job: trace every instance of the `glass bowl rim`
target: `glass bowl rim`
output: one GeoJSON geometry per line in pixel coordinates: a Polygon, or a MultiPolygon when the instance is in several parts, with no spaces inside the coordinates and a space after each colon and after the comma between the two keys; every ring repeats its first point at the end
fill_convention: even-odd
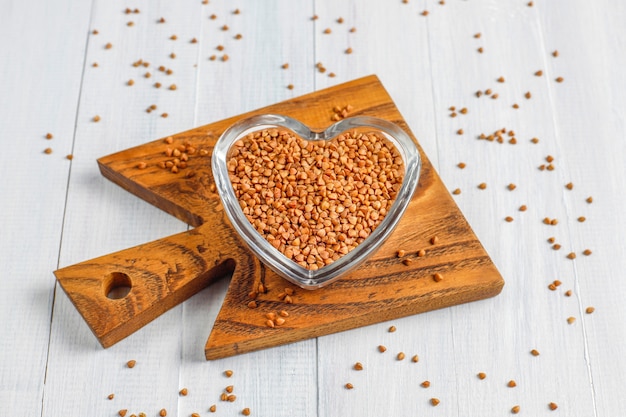
{"type": "Polygon", "coordinates": [[[324,130],[315,131],[299,121],[288,116],[276,114],[262,114],[239,120],[224,131],[214,146],[211,162],[211,166],[217,190],[225,211],[233,227],[250,249],[263,263],[285,279],[305,289],[314,289],[327,285],[365,261],[369,256],[378,249],[395,228],[407,207],[418,184],[421,167],[421,158],[415,143],[407,133],[397,125],[386,120],[367,116],[357,116],[346,118],[332,124],[324,130]],[[379,131],[395,146],[403,159],[405,171],[402,184],[394,202],[382,221],[367,238],[354,249],[330,264],[316,270],[306,269],[284,255],[257,232],[242,211],[229,178],[227,164],[230,148],[236,141],[255,131],[274,128],[290,130],[303,139],[309,141],[331,141],[341,134],[356,129],[369,129],[373,132],[379,131]]]}

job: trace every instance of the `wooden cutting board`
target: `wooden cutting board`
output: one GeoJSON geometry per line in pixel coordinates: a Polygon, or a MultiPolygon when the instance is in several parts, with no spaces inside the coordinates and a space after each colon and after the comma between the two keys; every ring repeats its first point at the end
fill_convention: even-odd
{"type": "Polygon", "coordinates": [[[397,228],[379,250],[356,270],[322,289],[306,290],[295,287],[261,264],[248,250],[230,225],[215,190],[210,164],[212,148],[223,131],[237,120],[257,114],[274,113],[291,116],[314,128],[324,128],[333,123],[334,108],[351,107],[350,116],[362,115],[378,117],[396,123],[415,139],[392,100],[376,76],[369,76],[184,132],[101,158],[98,162],[102,174],[125,189],[193,226],[192,230],[54,271],[59,283],[105,349],[121,340],[224,275],[232,273],[230,285],[205,347],[206,359],[215,359],[306,339],[441,308],[495,296],[501,291],[504,281],[420,147],[422,169],[418,188],[397,228]],[[175,158],[176,148],[189,156],[185,167],[174,173],[162,166],[175,158]],[[284,324],[271,328],[266,323],[268,313],[276,313],[287,312],[284,324]],[[110,293],[130,287],[128,295],[110,299],[110,293]],[[407,252],[403,258],[396,257],[399,249],[407,252]],[[257,307],[249,308],[253,297],[257,307]],[[434,280],[434,274],[440,274],[441,280],[434,280]]]}

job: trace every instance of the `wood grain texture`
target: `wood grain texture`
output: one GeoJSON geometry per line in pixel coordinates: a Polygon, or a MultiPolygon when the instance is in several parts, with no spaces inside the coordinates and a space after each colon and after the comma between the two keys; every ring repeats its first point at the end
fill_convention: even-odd
{"type": "Polygon", "coordinates": [[[0,142],[13,150],[0,154],[0,210],[2,214],[0,238],[2,273],[0,280],[0,400],[7,415],[43,415],[42,401],[44,397],[55,286],[49,271],[57,267],[70,166],[65,156],[72,151],[75,117],[81,85],[81,73],[85,50],[84,34],[87,30],[90,8],[88,2],[77,4],[70,1],[59,1],[54,3],[42,3],[35,7],[30,3],[6,2],[0,5],[0,87],[3,97],[0,101],[0,142]],[[70,29],[63,30],[66,21],[76,22],[70,29]],[[64,33],[64,36],[42,36],[42,33],[64,33]],[[39,28],[34,31],[22,30],[30,26],[39,28]],[[52,149],[50,154],[43,153],[46,148],[52,149]]]}
{"type": "Polygon", "coordinates": [[[218,276],[233,271],[230,287],[205,348],[206,359],[214,359],[328,334],[395,318],[494,296],[501,291],[503,280],[443,185],[426,156],[421,152],[423,163],[418,190],[393,234],[374,256],[355,271],[325,288],[314,291],[297,290],[293,304],[288,304],[277,297],[283,288],[291,286],[252,257],[229,224],[217,195],[211,188],[213,181],[209,166],[212,146],[223,130],[237,120],[256,114],[271,113],[285,114],[321,129],[331,122],[332,109],[340,103],[348,103],[354,107],[354,115],[376,116],[393,122],[410,132],[391,99],[375,76],[370,76],[271,106],[240,116],[195,129],[98,159],[103,175],[144,199],[198,228],[192,231],[56,271],[59,282],[103,346],[107,347],[120,340],[155,318],[161,313],[185,300],[218,276]],[[111,277],[117,274],[130,278],[132,290],[124,299],[112,301],[107,298],[111,277]],[[191,150],[187,168],[176,174],[161,165],[171,157],[171,149],[179,146],[191,150]],[[265,314],[283,309],[290,314],[286,325],[272,329],[265,325],[265,314]],[[260,283],[270,290],[257,296],[258,309],[250,309],[247,305],[260,283]],[[406,265],[395,255],[401,247],[413,263],[406,265]],[[440,283],[433,280],[435,272],[446,277],[440,283]],[[417,251],[426,249],[426,256],[418,258],[417,251]]]}
{"type": "MultiPolygon", "coordinates": [[[[446,19],[451,18],[458,22],[454,32],[464,36],[436,36],[433,48],[439,50],[432,64],[434,72],[443,76],[434,78],[437,108],[446,108],[457,103],[468,108],[468,114],[454,117],[443,111],[436,121],[440,135],[440,171],[450,189],[460,188],[462,192],[455,198],[506,279],[505,298],[497,297],[491,307],[498,311],[497,317],[492,317],[487,309],[459,307],[451,311],[455,372],[459,388],[455,395],[460,415],[476,413],[475,395],[484,399],[485,408],[508,410],[518,402],[524,412],[541,415],[549,401],[560,403],[560,412],[590,416],[593,412],[591,395],[586,384],[569,382],[586,380],[586,365],[580,358],[584,357],[584,337],[578,328],[567,325],[567,317],[576,314],[572,309],[573,299],[562,294],[572,286],[573,262],[564,256],[571,250],[567,214],[563,203],[573,197],[566,188],[565,158],[557,143],[558,128],[549,109],[551,92],[568,86],[556,82],[547,65],[560,60],[551,56],[552,49],[542,44],[542,28],[536,17],[537,10],[522,3],[505,5],[495,2],[485,2],[479,6],[466,4],[428,21],[433,33],[442,34],[449,30],[446,19]],[[502,144],[478,139],[481,133],[490,134],[501,128],[514,131],[517,144],[510,144],[508,134],[502,144]],[[524,388],[524,402],[516,394],[500,391],[498,382],[514,379],[524,388]],[[554,171],[539,170],[548,154],[559,160],[554,171]],[[450,62],[461,64],[463,60],[466,68],[463,79],[453,76],[456,71],[450,62]],[[488,88],[499,95],[496,100],[486,96],[476,97],[475,92],[488,88]],[[541,222],[545,216],[559,218],[559,225],[549,227],[541,222]],[[486,384],[477,384],[475,374],[481,371],[488,373],[486,384]],[[550,291],[547,287],[555,278],[563,282],[560,290],[550,291]],[[547,240],[553,236],[564,248],[554,251],[547,240]],[[490,360],[467,361],[467,357],[484,357],[482,352],[489,352],[490,360]],[[549,341],[556,339],[567,340],[567,350],[549,341]],[[466,99],[453,102],[448,98],[461,91],[466,99]],[[539,361],[528,352],[533,348],[542,352],[539,361]],[[538,372],[542,373],[542,384],[528,383],[536,380],[538,372]],[[482,191],[476,186],[484,181],[488,188],[482,191]],[[467,164],[465,170],[456,167],[461,160],[467,164]],[[541,77],[533,75],[540,68],[545,74],[541,77]],[[522,203],[528,207],[526,211],[518,210],[522,203]],[[481,55],[476,50],[480,45],[485,49],[481,55]],[[508,190],[508,184],[516,184],[515,190],[508,190]],[[465,129],[463,136],[456,133],[459,128],[465,129]],[[471,327],[463,323],[468,319],[474,323],[471,327]],[[540,139],[536,145],[530,141],[533,137],[540,139]],[[480,316],[491,316],[491,320],[481,320],[480,316]],[[512,216],[513,222],[506,222],[506,216],[512,216]],[[465,52],[460,56],[454,52],[460,49],[465,52]],[[562,386],[567,386],[567,394],[563,394],[562,386]],[[526,91],[531,93],[530,100],[525,97],[526,91]],[[471,13],[472,19],[461,18],[471,13]],[[499,348],[492,348],[495,340],[499,348]],[[506,33],[506,39],[497,36],[506,33]],[[502,76],[505,82],[496,81],[502,76]]],[[[587,205],[582,198],[579,205],[587,205]]],[[[590,259],[576,259],[584,263],[590,259]]]]}
{"type": "Polygon", "coordinates": [[[123,0],[0,1],[0,139],[5,146],[0,154],[0,250],[3,268],[0,282],[0,401],[4,415],[69,416],[135,414],[157,415],[162,407],[171,415],[208,415],[208,406],[216,403],[219,415],[239,415],[245,406],[258,416],[413,415],[479,416],[510,415],[512,405],[521,405],[520,416],[611,417],[622,414],[626,404],[623,393],[626,283],[619,275],[626,266],[623,211],[625,80],[623,76],[626,10],[624,2],[569,0],[534,1],[522,0],[420,1],[242,0],[204,4],[199,0],[131,2],[123,0]],[[101,156],[373,73],[377,74],[447,188],[462,190],[454,199],[507,283],[499,296],[245,354],[206,362],[203,348],[231,282],[222,278],[114,346],[104,350],[49,271],[187,231],[188,225],[101,177],[96,160],[101,156]],[[516,131],[516,146],[475,140],[478,134],[504,127],[516,131]],[[219,395],[232,383],[238,396],[235,403],[219,402],[219,395]],[[555,171],[539,171],[548,154],[555,157],[555,171]],[[496,90],[499,99],[476,98],[476,90],[496,90]],[[450,106],[467,107],[470,112],[451,117],[450,106]],[[560,220],[555,227],[541,223],[546,215],[560,220]],[[563,282],[556,291],[546,288],[556,278],[563,282]],[[554,250],[547,238],[554,237],[563,248],[554,250]],[[125,367],[128,359],[138,360],[135,369],[125,367]],[[363,372],[352,369],[356,360],[364,364],[363,372]],[[436,408],[429,404],[432,396],[442,400],[436,408]],[[140,57],[149,67],[132,66],[140,57]],[[518,381],[516,389],[505,386],[510,379],[518,381]],[[183,386],[190,390],[187,397],[177,394],[183,386]],[[226,369],[235,370],[232,379],[223,376],[226,369]],[[554,412],[547,407],[552,400],[560,407],[554,412]],[[161,65],[174,71],[169,75],[157,69],[161,65]],[[408,359],[395,360],[401,350],[408,359]],[[40,153],[50,145],[53,154],[40,153]]]}
{"type": "MultiPolygon", "coordinates": [[[[101,177],[96,160],[100,156],[133,146],[194,124],[194,116],[197,72],[193,65],[199,58],[197,46],[188,42],[194,36],[199,36],[201,24],[199,14],[203,8],[201,2],[188,3],[184,6],[164,0],[133,4],[120,0],[104,1],[88,1],[91,10],[84,22],[87,26],[81,33],[81,44],[87,46],[81,57],[84,63],[78,108],[73,118],[75,136],[62,231],[64,236],[56,251],[60,267],[186,231],[187,225],[135,197],[101,177]],[[157,69],[161,65],[174,71],[170,76],[157,69]],[[149,67],[133,66],[140,59],[149,63],[149,67]],[[152,104],[157,105],[157,111],[148,114],[145,110],[152,104]],[[125,13],[126,7],[137,8],[139,13],[125,13]],[[163,15],[169,24],[156,23],[163,15]],[[98,123],[91,121],[95,114],[102,118],[98,123]],[[179,86],[175,92],[167,88],[172,84],[179,86]],[[154,85],[157,81],[165,85],[158,90],[154,85]],[[168,57],[173,51],[177,54],[176,60],[168,57]],[[178,41],[168,39],[174,34],[178,36],[178,41]],[[129,79],[136,81],[131,87],[127,83],[129,79]],[[147,72],[151,73],[150,79],[143,76],[147,72]],[[168,118],[160,117],[167,111],[168,118]]],[[[58,284],[49,338],[43,406],[43,415],[88,414],[116,415],[122,407],[131,410],[128,414],[144,412],[149,415],[158,415],[159,408],[166,408],[173,416],[180,400],[178,375],[181,369],[184,330],[189,335],[189,328],[182,326],[183,306],[173,308],[130,338],[110,349],[102,348],[58,284]],[[125,365],[129,359],[137,359],[137,367],[129,370],[125,365]],[[106,399],[111,392],[115,394],[115,400],[106,399]],[[143,385],[148,389],[143,393],[137,392],[143,385]]],[[[65,31],[60,28],[56,36],[63,38],[65,31]]],[[[72,20],[64,20],[64,25],[73,26],[72,20]]],[[[53,274],[46,274],[49,281],[55,281],[53,274]]]]}
{"type": "Polygon", "coordinates": [[[561,155],[563,165],[559,173],[564,217],[569,235],[567,249],[578,256],[564,273],[559,271],[575,294],[572,301],[564,306],[569,316],[575,317],[580,337],[579,354],[569,358],[585,368],[585,384],[576,384],[586,395],[566,405],[568,413],[577,414],[582,406],[592,415],[609,416],[626,407],[626,397],[621,392],[624,382],[623,376],[626,371],[626,358],[621,354],[626,348],[623,296],[626,292],[626,281],[616,278],[615,272],[626,269],[626,246],[623,241],[624,227],[621,219],[623,211],[622,192],[626,170],[626,143],[623,139],[626,82],[620,69],[626,56],[622,47],[626,41],[626,33],[621,29],[626,18],[626,4],[603,1],[592,6],[582,3],[576,7],[559,8],[556,4],[541,4],[536,13],[542,32],[542,39],[549,57],[546,61],[546,74],[550,82],[550,92],[555,130],[555,154],[561,155]],[[602,25],[606,30],[585,34],[575,28],[583,22],[590,27],[602,25]],[[569,182],[575,186],[571,191],[562,186],[569,182]],[[588,306],[596,308],[593,314],[585,313],[588,306]],[[587,257],[581,253],[588,248],[593,254],[587,257]],[[553,82],[559,75],[565,79],[562,83],[553,82]],[[554,50],[560,51],[557,59],[550,55],[554,50]],[[590,195],[594,198],[591,205],[585,201],[590,195]],[[582,224],[578,219],[581,215],[587,219],[582,224]]]}

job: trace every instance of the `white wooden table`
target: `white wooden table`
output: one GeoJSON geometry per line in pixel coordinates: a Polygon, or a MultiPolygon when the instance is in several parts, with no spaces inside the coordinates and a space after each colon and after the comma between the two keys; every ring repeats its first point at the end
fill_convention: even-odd
{"type": "Polygon", "coordinates": [[[0,0],[0,187],[2,271],[0,281],[0,414],[10,416],[115,416],[122,408],[135,415],[210,415],[209,406],[217,404],[216,416],[240,415],[247,406],[255,416],[507,416],[517,404],[520,415],[619,416],[626,410],[626,302],[626,243],[626,199],[623,186],[626,175],[626,1],[536,0],[530,8],[527,0],[462,0],[356,1],[221,0],[147,1],[0,0]],[[505,288],[499,297],[289,345],[211,362],[204,361],[203,348],[228,284],[227,279],[211,286],[111,348],[102,349],[53,277],[52,270],[186,230],[187,226],[102,178],[95,159],[148,141],[369,74],[378,74],[450,190],[461,189],[457,202],[505,278],[505,288]],[[476,139],[502,128],[515,131],[516,145],[476,139]],[[419,363],[395,360],[398,351],[419,355],[419,363]],[[227,385],[234,385],[235,402],[219,401],[227,385]],[[553,170],[539,170],[551,154],[553,170]],[[547,288],[556,279],[563,283],[554,292],[547,288]],[[365,366],[362,372],[351,369],[357,360],[365,366]],[[557,225],[544,225],[545,218],[559,220],[557,225]],[[318,61],[328,70],[324,74],[315,69],[318,61]],[[376,350],[380,343],[388,347],[386,355],[376,350]],[[132,370],[125,365],[131,358],[138,362],[132,370]],[[492,96],[475,96],[491,88],[492,96]],[[550,237],[562,248],[553,250],[550,237]],[[132,66],[140,59],[149,66],[132,66]]]}

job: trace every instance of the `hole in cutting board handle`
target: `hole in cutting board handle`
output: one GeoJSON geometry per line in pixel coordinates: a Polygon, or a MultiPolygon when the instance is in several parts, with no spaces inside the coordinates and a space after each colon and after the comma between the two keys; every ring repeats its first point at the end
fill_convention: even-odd
{"type": "Polygon", "coordinates": [[[114,300],[122,299],[127,296],[130,292],[132,288],[132,283],[130,278],[128,274],[121,272],[112,272],[106,276],[104,283],[105,294],[107,298],[114,300]]]}

